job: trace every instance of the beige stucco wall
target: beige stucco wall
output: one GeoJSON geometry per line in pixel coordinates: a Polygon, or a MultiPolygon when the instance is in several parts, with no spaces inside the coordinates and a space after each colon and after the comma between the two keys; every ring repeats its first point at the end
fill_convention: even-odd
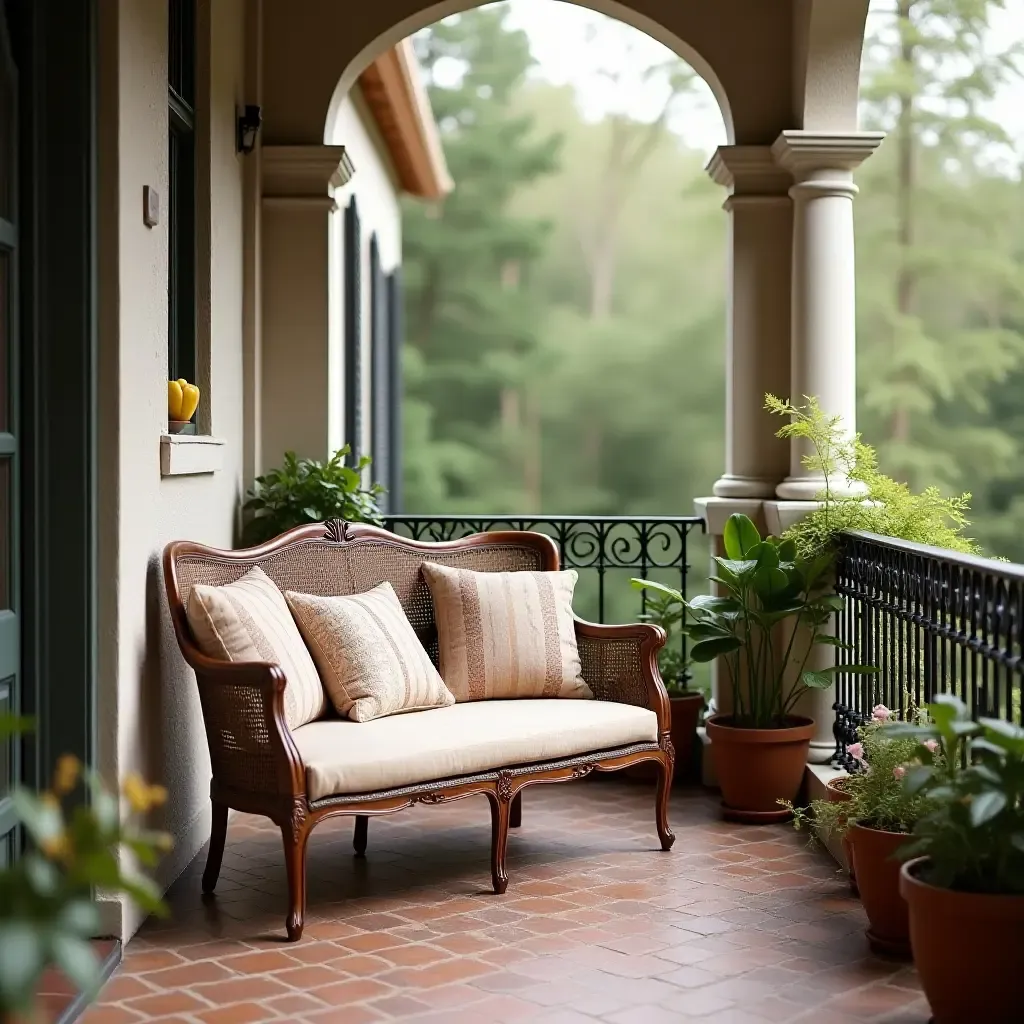
{"type": "MultiPolygon", "coordinates": [[[[337,200],[343,210],[352,195],[356,196],[361,221],[362,350],[362,406],[366,413],[363,424],[364,453],[372,451],[372,424],[370,420],[372,373],[371,329],[372,321],[370,260],[370,238],[376,234],[382,270],[387,274],[402,262],[401,211],[397,178],[386,147],[376,124],[370,116],[357,85],[349,92],[326,131],[326,142],[344,145],[352,158],[356,171],[349,183],[338,191],[337,200]]],[[[344,388],[335,390],[331,397],[331,423],[337,427],[331,434],[332,451],[348,440],[344,434],[344,388]]],[[[341,295],[341,309],[344,316],[344,299],[341,295]]],[[[339,362],[343,362],[343,353],[338,353],[339,362]]]]}
{"type": "MultiPolygon", "coordinates": [[[[363,442],[367,451],[370,444],[371,330],[370,237],[376,233],[384,271],[391,271],[401,260],[401,218],[397,180],[388,151],[356,85],[335,105],[324,141],[328,146],[343,146],[355,169],[348,183],[332,190],[334,206],[310,198],[265,197],[261,205],[262,279],[260,466],[263,471],[280,464],[283,454],[290,449],[305,457],[324,458],[345,443],[344,308],[343,267],[348,255],[344,250],[344,210],[353,194],[357,199],[361,231],[362,341],[363,442]]],[[[328,199],[325,183],[321,199],[328,199]]]]}
{"type": "MultiPolygon", "coordinates": [[[[190,538],[228,547],[232,541],[241,482],[242,428],[242,159],[234,153],[235,106],[242,100],[243,0],[200,0],[200,24],[209,34],[209,110],[200,117],[198,148],[208,172],[210,206],[199,213],[200,251],[209,253],[207,284],[200,286],[199,343],[206,420],[213,434],[225,440],[222,470],[211,474],[161,478],[159,440],[166,427],[167,333],[167,16],[165,0],[113,0],[99,5],[101,82],[98,121],[104,152],[100,161],[100,364],[105,377],[101,387],[100,462],[101,501],[98,718],[97,764],[110,782],[134,770],[167,786],[171,797],[159,823],[174,835],[177,846],[161,868],[160,879],[168,883],[207,839],[209,762],[194,678],[180,657],[167,613],[159,567],[161,548],[172,538],[190,538]],[[156,187],[164,203],[162,223],[150,230],[142,222],[143,186],[156,187]]],[[[134,907],[108,908],[107,927],[128,937],[139,924],[134,907]]]]}

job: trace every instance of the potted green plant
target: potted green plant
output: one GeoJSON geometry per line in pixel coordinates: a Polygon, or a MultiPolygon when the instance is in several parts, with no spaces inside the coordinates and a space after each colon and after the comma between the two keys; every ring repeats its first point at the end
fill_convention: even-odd
{"type": "MultiPolygon", "coordinates": [[[[726,817],[747,822],[783,821],[791,812],[778,806],[780,800],[794,800],[800,787],[814,725],[813,720],[796,714],[797,703],[806,690],[831,687],[834,666],[811,671],[807,667],[812,652],[824,645],[843,646],[840,640],[825,630],[831,617],[844,606],[840,598],[829,592],[833,558],[827,553],[808,558],[800,554],[794,541],[762,536],[746,515],[734,514],[727,521],[723,537],[725,556],[715,556],[717,571],[711,578],[721,593],[698,596],[685,605],[692,615],[682,628],[693,644],[689,655],[698,663],[721,659],[731,687],[733,706],[731,714],[714,714],[706,723],[726,817]]],[[[844,672],[874,672],[871,667],[849,664],[841,666],[844,672]]]]}
{"type": "Polygon", "coordinates": [[[830,794],[828,799],[812,801],[809,810],[792,807],[796,829],[809,826],[813,836],[821,840],[830,834],[841,838],[869,923],[867,937],[872,950],[902,957],[910,956],[907,907],[899,892],[900,863],[898,855],[927,804],[927,797],[906,791],[902,781],[917,754],[917,739],[892,737],[886,728],[893,714],[882,704],[875,706],[871,721],[858,731],[859,741],[846,749],[861,765],[861,770],[842,778],[841,800],[830,794]]]}
{"type": "MultiPolygon", "coordinates": [[[[138,827],[131,819],[123,820],[118,796],[108,792],[96,773],[83,767],[72,755],[59,758],[50,790],[38,794],[18,786],[11,794],[12,809],[28,840],[28,847],[13,864],[0,869],[0,1022],[31,1019],[40,979],[49,966],[59,968],[70,983],[89,998],[101,983],[98,960],[89,941],[101,925],[93,895],[97,887],[129,896],[145,911],[163,916],[167,912],[155,883],[145,876],[124,868],[121,851],[130,851],[141,864],[151,867],[170,846],[170,836],[138,827]],[[82,782],[89,798],[80,799],[82,782]]],[[[121,793],[132,811],[142,815],[167,799],[162,787],[148,785],[134,775],[125,780],[121,793]]],[[[0,740],[27,730],[28,722],[11,716],[0,716],[0,740]]]]}
{"type": "MultiPolygon", "coordinates": [[[[640,618],[660,626],[665,630],[667,639],[659,654],[659,669],[670,700],[672,717],[671,736],[676,755],[675,778],[684,778],[692,764],[694,744],[698,722],[705,705],[704,692],[687,687],[686,682],[689,659],[685,659],[679,641],[686,615],[685,601],[680,591],[646,580],[634,579],[630,581],[634,588],[646,591],[646,609],[640,618]]],[[[627,771],[640,777],[652,777],[656,772],[651,763],[643,763],[627,771]]]]}
{"type": "Polygon", "coordinates": [[[909,908],[911,950],[936,1024],[981,1020],[991,1024],[1021,1020],[1020,968],[1024,963],[1024,728],[1005,721],[983,718],[973,723],[967,706],[955,696],[942,693],[928,708],[931,725],[896,724],[890,727],[893,737],[912,737],[920,742],[915,751],[919,764],[908,769],[903,782],[908,793],[928,798],[927,808],[916,823],[911,842],[902,847],[901,892],[909,908]]]}
{"type": "Polygon", "coordinates": [[[378,500],[385,490],[379,484],[363,487],[364,470],[371,465],[370,457],[363,457],[355,467],[344,464],[351,450],[346,446],[337,451],[327,462],[297,457],[295,452],[286,452],[282,466],[257,477],[243,504],[242,544],[259,544],[295,527],[336,518],[351,522],[382,523],[378,500]]]}

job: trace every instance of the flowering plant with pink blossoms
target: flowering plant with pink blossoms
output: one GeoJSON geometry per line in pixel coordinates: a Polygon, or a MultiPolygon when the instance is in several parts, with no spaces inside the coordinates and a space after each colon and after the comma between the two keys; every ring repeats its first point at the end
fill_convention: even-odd
{"type": "MultiPolygon", "coordinates": [[[[924,809],[926,798],[908,792],[902,781],[908,770],[919,763],[919,745],[914,739],[893,737],[885,727],[900,717],[880,703],[873,710],[871,720],[858,731],[858,742],[847,746],[848,753],[861,763],[861,770],[849,775],[843,780],[842,789],[849,797],[848,801],[815,800],[808,809],[793,808],[795,828],[810,827],[812,836],[820,837],[826,833],[842,834],[853,823],[885,831],[910,834],[924,809]]],[[[912,722],[919,723],[922,716],[912,706],[906,717],[912,722]]]]}

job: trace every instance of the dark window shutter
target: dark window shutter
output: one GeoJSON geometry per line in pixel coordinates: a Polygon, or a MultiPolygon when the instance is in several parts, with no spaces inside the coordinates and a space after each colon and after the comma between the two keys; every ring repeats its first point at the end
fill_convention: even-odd
{"type": "Polygon", "coordinates": [[[403,442],[402,405],[404,397],[401,370],[402,349],[404,334],[402,271],[399,266],[387,278],[388,327],[386,340],[389,387],[389,397],[388,412],[390,420],[388,429],[389,445],[388,461],[389,477],[385,482],[389,489],[389,510],[393,515],[404,511],[402,494],[403,472],[402,448],[403,442]]]}
{"type": "MultiPolygon", "coordinates": [[[[375,234],[370,238],[371,352],[372,379],[371,384],[372,463],[371,472],[373,480],[388,487],[390,480],[390,407],[392,399],[390,385],[388,316],[389,312],[387,279],[382,270],[378,242],[375,234]]],[[[391,510],[387,494],[381,503],[385,511],[391,510]]]]}
{"type": "Polygon", "coordinates": [[[349,465],[356,465],[362,454],[362,374],[361,243],[360,222],[356,199],[353,195],[345,211],[344,230],[344,332],[345,354],[344,366],[345,424],[345,439],[351,450],[349,465]]]}

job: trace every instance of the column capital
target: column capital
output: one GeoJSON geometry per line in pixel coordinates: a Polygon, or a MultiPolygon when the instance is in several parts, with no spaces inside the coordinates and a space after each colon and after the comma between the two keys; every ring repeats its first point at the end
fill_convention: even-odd
{"type": "Polygon", "coordinates": [[[354,166],[344,146],[313,145],[309,146],[264,146],[262,150],[263,170],[263,197],[270,198],[333,200],[333,192],[348,182],[354,173],[354,166]]]}
{"type": "Polygon", "coordinates": [[[718,184],[730,189],[734,197],[747,196],[762,196],[785,197],[793,182],[791,173],[776,162],[771,146],[739,145],[724,145],[717,148],[706,167],[707,174],[718,184]]]}
{"type": "Polygon", "coordinates": [[[771,147],[773,158],[779,166],[789,171],[798,182],[812,178],[819,172],[837,171],[851,173],[879,147],[885,137],[885,132],[830,132],[795,130],[784,130],[771,147]]]}

